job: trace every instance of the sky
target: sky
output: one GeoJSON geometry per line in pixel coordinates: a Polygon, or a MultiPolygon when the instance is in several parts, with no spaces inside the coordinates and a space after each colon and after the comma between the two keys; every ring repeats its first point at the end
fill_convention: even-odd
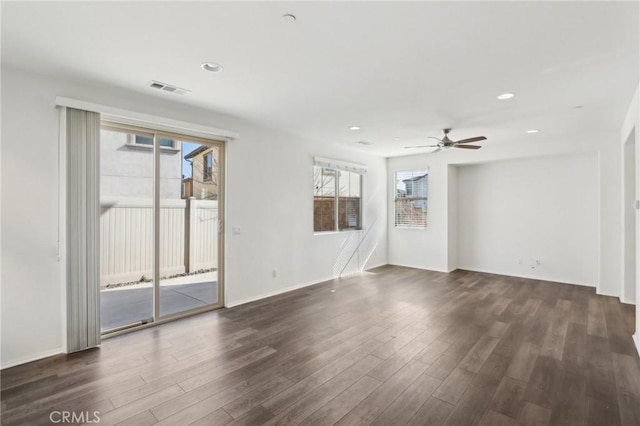
{"type": "Polygon", "coordinates": [[[191,142],[183,141],[182,144],[182,151],[181,155],[182,159],[182,175],[186,178],[192,177],[192,172],[191,163],[183,158],[194,150],[201,146],[201,144],[191,142]]]}

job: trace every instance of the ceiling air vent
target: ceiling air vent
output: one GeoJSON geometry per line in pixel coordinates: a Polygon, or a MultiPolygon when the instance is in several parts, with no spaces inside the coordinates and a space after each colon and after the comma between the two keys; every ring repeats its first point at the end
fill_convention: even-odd
{"type": "Polygon", "coordinates": [[[149,87],[160,90],[177,94],[182,95],[183,95],[190,92],[190,90],[185,89],[174,86],[164,83],[156,81],[152,81],[149,83],[149,87]]]}

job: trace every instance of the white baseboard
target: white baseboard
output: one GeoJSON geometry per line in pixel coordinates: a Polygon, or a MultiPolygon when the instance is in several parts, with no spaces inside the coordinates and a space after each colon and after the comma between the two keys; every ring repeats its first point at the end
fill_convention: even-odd
{"type": "Polygon", "coordinates": [[[59,348],[43,352],[33,355],[17,359],[17,360],[10,361],[6,363],[3,363],[0,369],[5,370],[3,369],[9,368],[26,363],[35,361],[55,355],[58,355],[64,353],[64,351],[61,347],[59,348]]]}
{"type": "Polygon", "coordinates": [[[309,286],[331,280],[336,279],[333,277],[325,278],[291,286],[276,290],[271,292],[263,293],[259,295],[226,303],[224,307],[230,308],[246,304],[252,302],[264,299],[270,297],[278,295],[309,286]]]}
{"type": "MultiPolygon", "coordinates": [[[[317,284],[336,279],[336,277],[329,277],[311,281],[300,284],[293,285],[291,286],[250,297],[225,303],[225,308],[231,308],[264,299],[284,293],[317,284]]],[[[388,265],[388,263],[379,263],[381,264],[367,266],[366,271],[388,265]]],[[[359,272],[355,272],[343,278],[347,278],[359,274],[359,272]]]]}
{"type": "Polygon", "coordinates": [[[623,297],[621,297],[619,298],[622,303],[627,304],[635,305],[636,304],[635,300],[628,299],[623,297]]]}
{"type": "Polygon", "coordinates": [[[604,296],[613,297],[619,298],[621,301],[620,295],[612,292],[602,291],[596,287],[596,294],[604,296]]]}
{"type": "MultiPolygon", "coordinates": [[[[463,266],[458,266],[457,269],[459,269],[476,272],[513,277],[536,280],[540,280],[565,284],[576,285],[586,287],[594,288],[598,289],[596,285],[563,279],[551,277],[547,277],[530,275],[523,274],[519,275],[515,275],[511,273],[496,271],[486,270],[486,269],[463,266]]],[[[615,295],[616,297],[619,295],[615,295]]]]}
{"type": "Polygon", "coordinates": [[[452,272],[453,270],[442,269],[438,268],[426,267],[422,265],[418,266],[418,265],[407,264],[401,263],[388,263],[389,265],[396,266],[405,267],[422,270],[429,271],[441,272],[446,273],[452,272]]]}
{"type": "Polygon", "coordinates": [[[382,263],[374,265],[368,265],[366,269],[364,269],[365,272],[370,270],[373,269],[381,267],[386,266],[389,264],[385,262],[386,263],[382,263]]]}
{"type": "MultiPolygon", "coordinates": [[[[225,303],[225,308],[230,308],[253,302],[299,289],[324,282],[338,279],[335,277],[329,277],[321,279],[307,282],[287,287],[270,292],[260,294],[256,296],[225,303]]],[[[386,263],[379,263],[381,264],[368,266],[365,271],[379,267],[389,265],[386,263]]],[[[352,274],[348,274],[348,278],[359,273],[360,272],[355,272],[352,274]]]]}

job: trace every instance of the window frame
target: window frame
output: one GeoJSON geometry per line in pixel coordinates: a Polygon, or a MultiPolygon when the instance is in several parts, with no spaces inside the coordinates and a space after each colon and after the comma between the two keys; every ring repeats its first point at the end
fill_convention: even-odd
{"type": "Polygon", "coordinates": [[[394,171],[393,185],[394,201],[394,228],[401,229],[424,230],[429,228],[428,214],[429,208],[428,209],[429,188],[428,181],[429,171],[428,167],[421,169],[416,168],[408,170],[398,170],[394,171]],[[424,212],[424,219],[425,223],[424,226],[414,225],[408,223],[402,224],[398,224],[398,207],[401,202],[414,202],[416,201],[425,201],[427,206],[424,212]],[[426,187],[426,195],[424,196],[398,197],[398,186],[399,180],[398,175],[402,173],[411,173],[414,178],[419,177],[426,177],[425,183],[426,187]]]}
{"type": "MultiPolygon", "coordinates": [[[[320,175],[322,176],[322,170],[327,169],[333,170],[335,173],[334,184],[333,207],[333,213],[334,229],[317,231],[315,229],[315,202],[313,208],[313,217],[314,235],[319,235],[353,231],[361,231],[363,228],[363,213],[362,209],[363,201],[364,173],[348,170],[338,167],[333,167],[313,163],[314,180],[316,168],[321,169],[320,175]],[[340,228],[340,179],[343,172],[351,174],[352,173],[359,176],[358,221],[357,227],[350,227],[340,228]]],[[[314,192],[314,203],[316,196],[314,192]]]]}
{"type": "MultiPolygon", "coordinates": [[[[148,138],[148,135],[128,134],[128,137],[126,145],[131,148],[142,149],[146,149],[153,150],[153,138],[150,144],[145,143],[141,143],[137,141],[137,137],[143,137],[148,138]]],[[[180,141],[173,138],[161,137],[161,139],[167,139],[173,142],[171,146],[159,145],[159,148],[164,151],[168,151],[177,152],[181,150],[180,145],[180,141]]]]}

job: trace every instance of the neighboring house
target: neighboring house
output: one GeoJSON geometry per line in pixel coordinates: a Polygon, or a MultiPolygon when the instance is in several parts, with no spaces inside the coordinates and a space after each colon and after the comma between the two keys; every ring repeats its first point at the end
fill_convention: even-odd
{"type": "MultiPolygon", "coordinates": [[[[413,198],[428,197],[428,173],[423,175],[403,180],[403,182],[405,185],[405,197],[409,198],[413,198]]],[[[416,207],[421,207],[425,212],[427,209],[427,200],[415,200],[411,203],[416,207]]]]}
{"type": "Polygon", "coordinates": [[[211,146],[203,145],[184,156],[184,159],[190,162],[192,170],[191,177],[182,180],[183,185],[182,194],[183,198],[195,197],[197,199],[205,199],[216,200],[218,196],[218,148],[211,146]]]}
{"type": "MultiPolygon", "coordinates": [[[[101,133],[100,146],[101,166],[100,175],[101,197],[122,197],[153,198],[153,153],[152,140],[148,138],[104,129],[101,133]]],[[[160,191],[160,198],[167,199],[181,199],[181,180],[182,176],[181,163],[181,142],[164,138],[159,141],[161,146],[160,167],[161,178],[160,191]]]]}
{"type": "Polygon", "coordinates": [[[402,180],[402,185],[396,188],[395,211],[396,218],[394,223],[399,227],[422,228],[426,228],[427,224],[428,186],[428,173],[424,174],[402,180]]]}

